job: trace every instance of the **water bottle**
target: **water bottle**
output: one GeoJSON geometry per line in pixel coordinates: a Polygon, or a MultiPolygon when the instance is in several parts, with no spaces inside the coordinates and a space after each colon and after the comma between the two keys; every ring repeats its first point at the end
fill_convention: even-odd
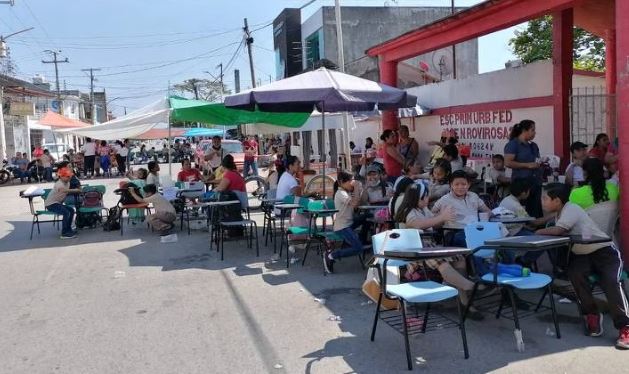
{"type": "MultiPolygon", "coordinates": [[[[506,264],[498,263],[498,272],[497,270],[498,275],[506,276],[511,277],[525,277],[530,276],[530,269],[517,264],[506,264]]],[[[492,270],[493,272],[493,267],[492,270]]]]}

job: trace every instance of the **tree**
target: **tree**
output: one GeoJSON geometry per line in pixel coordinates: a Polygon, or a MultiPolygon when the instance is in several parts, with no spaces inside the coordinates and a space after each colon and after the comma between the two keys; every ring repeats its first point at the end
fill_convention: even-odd
{"type": "Polygon", "coordinates": [[[227,95],[232,94],[230,90],[226,88],[224,83],[221,92],[221,82],[216,80],[198,79],[192,78],[173,86],[173,89],[182,93],[190,93],[194,94],[194,97],[203,100],[214,102],[221,101],[221,97],[227,95]]]}
{"type": "Polygon", "coordinates": [[[17,74],[18,68],[11,56],[11,50],[12,49],[8,48],[6,53],[6,57],[2,58],[0,58],[0,74],[8,76],[14,76],[17,74]]]}
{"type": "MultiPolygon", "coordinates": [[[[513,53],[525,63],[552,58],[552,16],[547,15],[541,18],[529,21],[525,29],[515,31],[515,37],[509,40],[509,44],[512,49],[513,53]]],[[[575,27],[574,30],[573,53],[573,64],[575,68],[585,70],[604,71],[605,67],[605,45],[604,40],[581,28],[575,27]]]]}

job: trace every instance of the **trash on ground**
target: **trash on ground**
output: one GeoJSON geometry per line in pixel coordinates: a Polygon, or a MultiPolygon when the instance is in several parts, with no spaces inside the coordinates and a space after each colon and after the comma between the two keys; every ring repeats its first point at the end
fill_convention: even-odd
{"type": "Polygon", "coordinates": [[[548,336],[555,336],[555,332],[549,327],[547,327],[545,334],[548,336]]]}
{"type": "Polygon", "coordinates": [[[283,365],[278,363],[279,364],[275,364],[274,367],[276,369],[282,369],[283,367],[283,365]]]}
{"type": "Polygon", "coordinates": [[[342,321],[342,318],[340,316],[336,315],[330,315],[328,318],[329,321],[342,321]]]}
{"type": "Polygon", "coordinates": [[[326,299],[322,298],[315,298],[313,299],[316,303],[317,302],[321,304],[325,304],[326,303],[326,299]]]}
{"type": "Polygon", "coordinates": [[[124,271],[115,271],[114,274],[114,279],[123,278],[127,275],[126,274],[124,271]]]}

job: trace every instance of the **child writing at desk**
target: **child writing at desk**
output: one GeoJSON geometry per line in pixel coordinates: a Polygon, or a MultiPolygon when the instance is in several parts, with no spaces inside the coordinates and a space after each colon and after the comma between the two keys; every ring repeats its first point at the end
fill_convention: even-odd
{"type": "MultiPolygon", "coordinates": [[[[620,349],[629,349],[629,303],[622,289],[623,285],[620,281],[623,265],[620,252],[611,240],[594,244],[574,244],[571,248],[572,252],[568,266],[567,272],[576,293],[581,311],[584,315],[587,331],[590,336],[601,336],[603,332],[603,317],[592,294],[592,288],[588,278],[593,272],[600,276],[599,283],[605,294],[614,325],[620,332],[615,346],[620,349]]],[[[594,237],[609,238],[587,214],[582,208],[573,203],[569,202],[570,190],[567,185],[559,183],[551,183],[545,187],[542,196],[542,204],[544,211],[557,214],[555,226],[539,230],[535,233],[542,235],[554,235],[558,236],[573,235],[581,235],[588,230],[594,237]]]]}

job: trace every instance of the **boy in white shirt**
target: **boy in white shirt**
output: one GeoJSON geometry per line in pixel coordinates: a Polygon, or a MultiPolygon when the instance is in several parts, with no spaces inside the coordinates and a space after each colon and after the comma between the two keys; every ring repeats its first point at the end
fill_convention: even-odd
{"type": "MultiPolygon", "coordinates": [[[[616,347],[620,349],[629,349],[629,303],[622,289],[620,278],[623,268],[623,264],[620,253],[610,238],[607,242],[592,244],[574,244],[571,248],[572,252],[567,271],[577,296],[581,311],[584,315],[587,331],[590,336],[601,336],[603,332],[603,316],[598,309],[595,299],[592,294],[592,288],[588,278],[594,272],[600,276],[599,284],[605,293],[610,313],[616,328],[620,330],[619,336],[616,342],[616,347]]],[[[542,235],[582,235],[586,230],[596,237],[609,238],[580,206],[569,202],[570,188],[564,184],[558,183],[553,183],[545,186],[542,198],[542,204],[544,211],[555,213],[557,217],[555,226],[539,230],[535,233],[542,235]]]]}
{"type": "Polygon", "coordinates": [[[584,172],[582,166],[584,160],[588,157],[587,150],[588,146],[580,141],[578,141],[571,144],[570,149],[573,161],[568,165],[565,172],[566,180],[566,184],[571,187],[579,187],[581,182],[585,181],[584,172]]]}

